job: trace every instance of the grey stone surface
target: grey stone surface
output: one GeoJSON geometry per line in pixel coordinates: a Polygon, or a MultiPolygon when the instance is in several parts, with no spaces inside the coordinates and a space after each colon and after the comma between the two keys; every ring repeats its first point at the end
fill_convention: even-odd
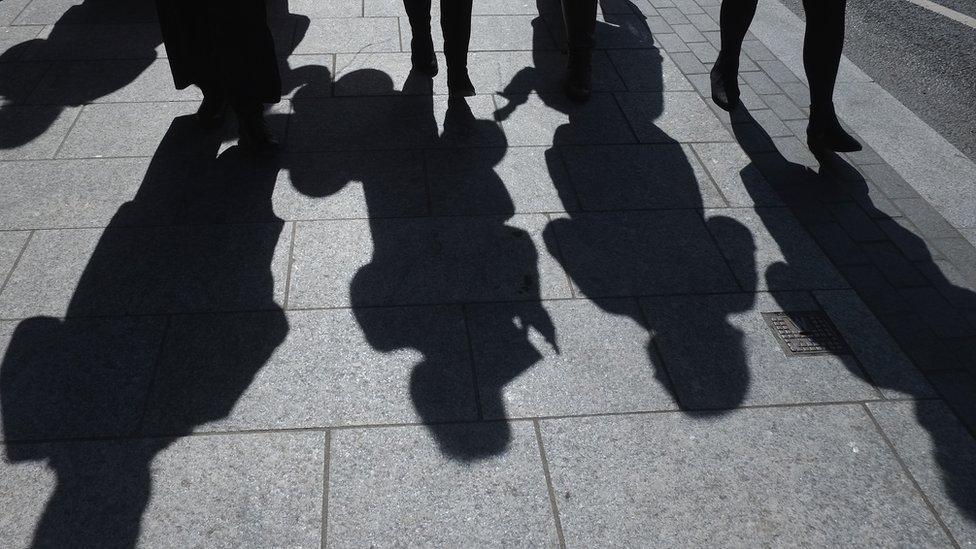
{"type": "Polygon", "coordinates": [[[785,208],[757,208],[753,209],[725,209],[706,212],[706,217],[720,217],[732,219],[746,227],[751,233],[752,241],[748,242],[725,231],[713,229],[712,233],[732,267],[744,289],[755,288],[772,291],[846,288],[847,284],[799,223],[785,208]]]}
{"type": "Polygon", "coordinates": [[[58,160],[47,162],[26,161],[5,163],[0,174],[0,183],[4,190],[0,203],[0,226],[4,229],[100,227],[106,226],[122,204],[134,197],[145,174],[148,163],[145,159],[95,159],[91,160],[58,160]]]}
{"type": "Polygon", "coordinates": [[[63,492],[54,492],[58,480],[44,461],[9,461],[13,446],[4,447],[9,459],[0,462],[4,484],[12,489],[0,491],[0,502],[5,518],[0,540],[4,546],[29,546],[33,540],[63,547],[67,544],[145,546],[159,545],[227,547],[285,545],[295,547],[320,547],[324,440],[320,433],[278,433],[274,434],[191,437],[175,441],[155,440],[118,441],[47,444],[21,448],[62,468],[63,492]],[[61,497],[53,509],[42,541],[34,539],[36,527],[51,496],[61,497]]]}
{"type": "Polygon", "coordinates": [[[290,13],[303,15],[313,19],[322,18],[338,18],[347,17],[354,18],[362,16],[363,12],[363,0],[335,0],[328,2],[321,2],[314,0],[289,0],[288,9],[290,13]]]}
{"type": "Polygon", "coordinates": [[[782,201],[739,145],[735,143],[696,143],[691,146],[730,206],[782,206],[782,201]]]}
{"type": "Polygon", "coordinates": [[[77,24],[46,26],[38,37],[43,40],[33,44],[24,53],[23,59],[39,60],[145,59],[147,65],[153,59],[166,56],[162,41],[158,23],[77,24]]]}
{"type": "Polygon", "coordinates": [[[156,317],[66,320],[49,317],[36,317],[21,321],[0,322],[0,416],[3,422],[3,441],[46,440],[79,437],[109,437],[130,436],[136,432],[142,417],[165,326],[165,319],[156,317]]]}
{"type": "MultiPolygon", "coordinates": [[[[533,44],[533,16],[511,15],[482,15],[473,17],[471,41],[469,45],[470,51],[510,51],[514,50],[531,51],[536,45],[541,49],[557,49],[548,34],[542,36],[539,44],[533,44]]],[[[402,43],[402,51],[409,51],[412,35],[412,30],[406,18],[402,17],[400,21],[400,31],[402,43]]],[[[443,35],[440,25],[432,24],[432,36],[436,51],[443,51],[443,35]]]]}
{"type": "Polygon", "coordinates": [[[463,317],[460,307],[412,307],[392,309],[326,310],[269,313],[189,316],[173,320],[162,355],[142,435],[160,435],[210,431],[288,429],[353,425],[398,424],[425,421],[469,421],[478,419],[473,376],[463,317]],[[438,381],[430,390],[415,381],[421,373],[438,381]],[[425,416],[420,418],[412,398],[424,398],[425,416]]]}
{"type": "Polygon", "coordinates": [[[149,104],[128,103],[118,104],[92,104],[83,108],[71,131],[65,139],[58,156],[64,158],[119,157],[152,156],[176,117],[194,113],[197,107],[197,103],[183,102],[164,102],[149,104]],[[135,133],[132,128],[139,128],[135,133]]]}
{"type": "MultiPolygon", "coordinates": [[[[556,92],[561,93],[565,75],[565,58],[561,52],[554,50],[539,50],[531,52],[526,51],[510,52],[486,51],[469,53],[468,65],[469,75],[478,93],[503,93],[556,92]]],[[[624,84],[610,60],[608,52],[594,51],[592,67],[593,73],[592,89],[597,92],[618,91],[625,89],[624,84]]],[[[435,93],[447,95],[446,71],[442,71],[434,80],[435,93]]],[[[445,60],[441,58],[441,66],[445,66],[445,60]]]]}
{"type": "Polygon", "coordinates": [[[715,187],[689,147],[676,145],[625,145],[615,147],[597,146],[560,148],[559,152],[564,162],[582,209],[596,211],[639,209],[657,209],[723,207],[727,205],[721,194],[715,187]]]}
{"type": "Polygon", "coordinates": [[[672,91],[693,90],[692,86],[668,55],[659,50],[651,49],[642,49],[638,50],[612,50],[607,53],[621,75],[628,91],[672,91]]]}
{"type": "Polygon", "coordinates": [[[828,355],[789,357],[783,351],[760,313],[780,311],[814,311],[820,308],[807,294],[793,293],[646,298],[641,302],[655,336],[655,341],[683,408],[711,413],[744,405],[790,404],[820,402],[857,401],[878,398],[879,394],[864,378],[864,374],[853,357],[828,355]]]}
{"type": "Polygon", "coordinates": [[[962,229],[961,232],[966,239],[976,247],[976,228],[972,229],[962,229]]]}
{"type": "Polygon", "coordinates": [[[915,403],[873,403],[868,405],[870,410],[904,462],[911,474],[942,518],[950,532],[960,546],[967,547],[976,543],[976,503],[974,499],[976,476],[971,466],[976,457],[976,442],[945,406],[938,402],[919,402],[915,403]]]}
{"type": "MultiPolygon", "coordinates": [[[[3,91],[0,95],[0,106],[24,103],[28,96],[34,89],[49,67],[49,63],[39,62],[12,62],[10,63],[0,63],[0,82],[3,82],[3,91]]],[[[6,127],[4,131],[9,131],[6,127]]]]}
{"type": "Polygon", "coordinates": [[[633,143],[635,139],[623,114],[611,94],[595,94],[586,105],[575,104],[562,96],[549,95],[543,98],[533,93],[527,96],[511,97],[501,96],[498,103],[503,106],[514,101],[514,111],[501,123],[511,146],[598,143],[633,143]]]}
{"type": "Polygon", "coordinates": [[[815,292],[815,297],[851,347],[860,365],[886,398],[929,398],[935,396],[933,389],[900,348],[896,342],[853,290],[848,290],[815,292]]]}
{"type": "Polygon", "coordinates": [[[712,546],[736,545],[747,539],[749,544],[776,545],[798,542],[820,546],[848,545],[871,546],[945,546],[946,538],[864,412],[858,407],[818,407],[736,411],[727,416],[705,420],[668,414],[543,421],[542,431],[567,545],[588,547],[597,545],[644,546],[667,545],[712,546]]]}
{"type": "Polygon", "coordinates": [[[351,152],[316,154],[293,154],[282,158],[273,192],[272,201],[275,214],[286,220],[398,217],[424,215],[429,211],[423,153],[416,151],[384,151],[380,152],[351,152]]]}
{"type": "MultiPolygon", "coordinates": [[[[332,443],[329,484],[329,506],[327,546],[336,547],[362,546],[455,546],[472,545],[488,547],[530,546],[555,546],[557,540],[537,443],[530,422],[510,424],[512,438],[506,451],[500,455],[469,462],[454,461],[444,456],[429,433],[421,427],[335,431],[332,443]]],[[[449,435],[479,439],[492,424],[445,426],[449,435]]]]}
{"type": "Polygon", "coordinates": [[[473,306],[468,310],[473,351],[484,416],[489,419],[625,412],[675,409],[675,404],[667,389],[667,377],[657,359],[649,354],[649,336],[638,320],[641,316],[635,300],[617,300],[606,310],[587,300],[550,301],[541,304],[554,325],[555,341],[548,341],[538,330],[522,331],[513,326],[513,319],[522,319],[527,324],[537,313],[538,304],[497,304],[473,306]]]}
{"type": "Polygon", "coordinates": [[[278,223],[233,226],[140,228],[49,230],[35,233],[0,297],[0,318],[23,318],[40,314],[52,315],[133,314],[272,309],[283,302],[292,226],[278,223]]]}
{"type": "Polygon", "coordinates": [[[0,6],[0,26],[5,26],[10,25],[21,12],[32,0],[5,0],[0,6]]]}
{"type": "Polygon", "coordinates": [[[545,253],[540,237],[547,219],[540,215],[518,215],[508,219],[492,217],[466,218],[396,219],[367,221],[309,222],[298,224],[289,305],[296,308],[353,305],[358,306],[519,300],[570,296],[564,274],[554,259],[545,253]]]}
{"type": "Polygon", "coordinates": [[[48,159],[54,157],[79,114],[80,109],[75,107],[65,108],[54,106],[36,106],[17,105],[3,107],[4,136],[0,139],[0,160],[39,159],[48,159]]]}
{"type": "Polygon", "coordinates": [[[303,38],[295,47],[294,54],[386,52],[394,52],[401,51],[399,22],[397,18],[387,17],[374,17],[370,18],[329,18],[313,19],[303,38]]]}
{"type": "Polygon", "coordinates": [[[367,52],[337,54],[335,76],[336,86],[335,95],[342,96],[390,95],[396,92],[422,95],[431,93],[431,86],[429,81],[424,80],[424,85],[412,86],[405,86],[411,67],[410,52],[382,53],[367,52]],[[346,75],[362,69],[368,69],[380,71],[389,76],[393,82],[392,90],[384,80],[377,82],[369,81],[359,81],[355,78],[342,79],[346,75]]]}
{"type": "Polygon", "coordinates": [[[0,233],[0,289],[7,278],[12,269],[29,237],[29,232],[23,232],[5,231],[0,233]]]}
{"type": "Polygon", "coordinates": [[[175,90],[167,59],[161,59],[148,63],[144,60],[95,60],[56,63],[30,95],[29,102],[39,104],[79,105],[85,103],[195,101],[202,99],[202,93],[194,86],[181,90],[175,90]],[[107,85],[106,82],[114,84],[119,87],[107,85]]]}
{"type": "Polygon", "coordinates": [[[522,213],[560,212],[577,207],[574,201],[564,205],[560,197],[572,193],[568,176],[558,154],[543,147],[520,147],[507,150],[496,148],[461,148],[426,152],[427,175],[430,192],[431,214],[436,215],[510,215],[516,212],[522,213]]]}
{"type": "Polygon", "coordinates": [[[617,95],[623,110],[641,142],[663,143],[676,141],[682,143],[731,141],[732,137],[698,95],[693,92],[665,92],[661,93],[622,93],[617,95]]]}
{"type": "Polygon", "coordinates": [[[4,61],[14,61],[23,59],[25,52],[37,45],[36,42],[32,42],[43,30],[43,26],[0,26],[0,56],[2,56],[4,61]]]}

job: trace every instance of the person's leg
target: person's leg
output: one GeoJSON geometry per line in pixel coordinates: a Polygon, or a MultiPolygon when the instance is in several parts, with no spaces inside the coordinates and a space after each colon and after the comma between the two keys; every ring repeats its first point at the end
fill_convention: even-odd
{"type": "Polygon", "coordinates": [[[451,95],[460,96],[470,96],[475,94],[474,88],[468,76],[467,67],[467,58],[471,33],[472,0],[441,0],[441,23],[444,39],[444,46],[448,72],[448,87],[451,95]]]}
{"type": "Polygon", "coordinates": [[[438,72],[437,62],[431,34],[431,10],[432,4],[431,0],[403,0],[405,9],[411,28],[412,37],[411,42],[411,58],[413,68],[433,76],[438,72]]]}
{"type": "Polygon", "coordinates": [[[568,71],[565,92],[570,98],[576,101],[584,101],[588,99],[590,92],[592,51],[595,45],[595,34],[598,0],[562,0],[562,8],[566,32],[568,51],[568,71]]]}
{"type": "Polygon", "coordinates": [[[758,0],[723,0],[720,13],[720,24],[721,48],[710,74],[711,80],[711,91],[713,100],[717,105],[726,110],[732,110],[738,102],[739,96],[739,90],[737,80],[741,47],[745,36],[751,24],[757,8],[758,0]]]}
{"type": "Polygon", "coordinates": [[[832,99],[844,43],[846,0],[803,0],[806,16],[806,28],[803,54],[805,71],[810,85],[811,111],[808,129],[808,143],[811,149],[817,150],[850,151],[860,150],[860,144],[841,127],[836,116],[832,99]]]}

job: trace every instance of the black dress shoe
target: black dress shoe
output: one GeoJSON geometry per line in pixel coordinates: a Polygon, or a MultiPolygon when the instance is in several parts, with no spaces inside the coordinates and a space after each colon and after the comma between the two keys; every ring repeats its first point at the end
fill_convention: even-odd
{"type": "Polygon", "coordinates": [[[828,151],[839,152],[854,152],[862,150],[861,144],[852,136],[844,130],[833,111],[821,114],[812,109],[807,131],[807,141],[809,149],[816,154],[828,151]]]}
{"type": "Polygon", "coordinates": [[[448,70],[448,89],[450,97],[467,97],[474,96],[476,92],[467,72],[466,68],[460,69],[452,69],[449,65],[448,70]]]}
{"type": "Polygon", "coordinates": [[[223,126],[225,119],[225,114],[228,104],[227,99],[217,92],[205,91],[203,100],[200,105],[196,114],[198,122],[203,128],[210,129],[215,129],[223,126]]]}
{"type": "Polygon", "coordinates": [[[730,112],[735,109],[739,102],[740,92],[737,79],[737,68],[730,68],[722,65],[717,61],[710,72],[711,90],[711,96],[716,105],[726,111],[730,112]]]}
{"type": "Polygon", "coordinates": [[[238,113],[239,135],[238,145],[246,153],[257,156],[268,156],[276,154],[280,147],[279,143],[269,127],[261,109],[251,110],[244,114],[238,113]]]}
{"type": "Polygon", "coordinates": [[[413,69],[432,77],[438,74],[439,69],[435,52],[431,36],[427,36],[422,38],[413,38],[411,42],[411,60],[413,69]]]}

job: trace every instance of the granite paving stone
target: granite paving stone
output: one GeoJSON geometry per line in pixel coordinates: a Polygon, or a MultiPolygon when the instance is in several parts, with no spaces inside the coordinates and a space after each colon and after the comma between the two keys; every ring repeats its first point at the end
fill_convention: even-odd
{"type": "Polygon", "coordinates": [[[729,219],[733,220],[751,233],[750,242],[722,229],[722,225],[711,225],[712,233],[736,274],[744,289],[755,288],[772,291],[846,288],[847,284],[799,223],[783,208],[767,208],[745,209],[708,210],[705,217],[729,219]]]}
{"type": "Polygon", "coordinates": [[[0,26],[10,26],[13,21],[32,0],[5,0],[0,6],[0,26]]]}
{"type": "Polygon", "coordinates": [[[38,47],[38,42],[34,40],[43,30],[44,26],[0,26],[0,60],[6,62],[17,61],[23,59],[26,52],[34,48],[38,47]]]}
{"type": "Polygon", "coordinates": [[[140,23],[138,24],[79,24],[46,26],[38,37],[42,40],[32,44],[24,53],[24,60],[73,60],[144,59],[148,62],[158,57],[166,57],[158,23],[140,23]]]}
{"type": "Polygon", "coordinates": [[[40,106],[10,105],[0,107],[0,119],[4,132],[0,139],[0,161],[9,160],[49,159],[54,157],[79,114],[81,109],[76,107],[66,108],[54,105],[40,106]]]}
{"type": "Polygon", "coordinates": [[[718,207],[725,207],[726,203],[689,147],[676,145],[625,145],[619,146],[560,147],[559,153],[565,165],[582,209],[592,211],[718,207]]]}
{"type": "Polygon", "coordinates": [[[802,539],[811,545],[914,546],[945,546],[949,542],[863,410],[853,406],[745,410],[707,419],[667,414],[542,421],[542,431],[566,543],[575,546],[734,545],[746,539],[759,544],[777,545],[802,539]]]}
{"type": "MultiPolygon", "coordinates": [[[[0,93],[0,107],[24,103],[27,98],[50,67],[50,63],[40,62],[11,62],[9,63],[0,63],[0,80],[3,84],[0,93]]],[[[8,131],[5,127],[4,131],[8,131]]]]}
{"type": "Polygon", "coordinates": [[[510,146],[547,145],[553,144],[562,145],[593,143],[632,143],[636,141],[627,121],[611,94],[595,94],[586,105],[576,104],[561,96],[529,94],[528,96],[502,96],[498,98],[501,110],[515,110],[501,122],[510,146]]]}
{"type": "Polygon", "coordinates": [[[730,206],[781,206],[782,201],[739,145],[734,143],[696,143],[691,146],[730,206]]]}
{"type": "Polygon", "coordinates": [[[549,301],[541,304],[545,313],[540,313],[538,304],[494,304],[469,307],[469,317],[473,353],[484,416],[488,419],[645,411],[675,409],[675,403],[668,390],[667,376],[658,360],[649,349],[649,335],[639,322],[640,314],[636,300],[620,299],[597,303],[584,300],[549,301]],[[514,328],[511,320],[520,318],[527,321],[540,314],[549,314],[556,338],[550,342],[538,329],[526,332],[514,328]]]}
{"type": "Polygon", "coordinates": [[[616,94],[624,112],[641,142],[648,143],[666,143],[678,141],[682,143],[731,141],[732,137],[706,105],[696,92],[687,92],[639,93],[622,93],[616,94]]]}
{"type": "MultiPolygon", "coordinates": [[[[114,104],[91,104],[84,107],[58,153],[58,158],[130,157],[153,155],[163,138],[172,126],[174,118],[194,113],[197,107],[197,103],[173,102],[164,102],[149,104],[132,103],[114,104]],[[131,131],[134,126],[141,130],[136,135],[131,131]]],[[[206,143],[201,135],[187,146],[187,153],[206,143]]]]}
{"type": "Polygon", "coordinates": [[[23,318],[40,314],[52,315],[135,314],[274,309],[283,301],[291,228],[280,222],[235,226],[132,228],[53,230],[35,232],[0,297],[0,318],[23,318]]]}
{"type": "Polygon", "coordinates": [[[844,355],[786,356],[761,314],[779,311],[794,312],[816,311],[820,308],[807,294],[797,293],[760,294],[644,298],[641,302],[655,336],[655,344],[673,383],[678,400],[684,409],[705,414],[716,413],[743,405],[758,405],[853,401],[879,398],[879,393],[868,382],[854,357],[844,355]],[[700,343],[706,337],[709,344],[700,343]]]}
{"type": "Polygon", "coordinates": [[[519,215],[506,219],[498,217],[406,219],[330,221],[300,223],[297,229],[289,306],[295,308],[331,306],[359,306],[523,300],[569,297],[565,276],[554,259],[543,251],[542,232],[547,219],[540,215],[519,215]]]}
{"type": "Polygon", "coordinates": [[[221,431],[311,428],[350,425],[411,423],[422,421],[469,421],[478,419],[471,366],[463,316],[459,307],[412,307],[391,309],[346,309],[225,315],[194,315],[173,320],[167,336],[142,434],[161,435],[221,431]],[[423,398],[423,416],[418,415],[414,399],[423,398]],[[418,380],[429,378],[437,381],[428,388],[418,380]]]}
{"type": "Polygon", "coordinates": [[[39,316],[20,321],[0,321],[0,354],[3,358],[3,369],[0,373],[0,415],[4,424],[3,441],[24,441],[75,438],[132,436],[138,428],[147,399],[166,321],[158,317],[94,319],[63,319],[39,316]]]}
{"type": "Polygon", "coordinates": [[[620,73],[628,91],[684,91],[693,89],[689,82],[668,55],[660,50],[649,49],[639,50],[614,50],[606,52],[620,73]]]}
{"type": "MultiPolygon", "coordinates": [[[[505,451],[497,455],[487,455],[476,461],[461,461],[445,456],[429,431],[421,427],[408,427],[362,430],[343,430],[334,432],[329,473],[329,505],[327,545],[332,547],[421,545],[440,546],[474,545],[488,547],[527,546],[550,547],[557,544],[557,536],[548,498],[538,447],[531,423],[521,422],[507,425],[509,438],[505,451]]],[[[476,450],[494,435],[488,431],[503,428],[491,422],[478,425],[446,425],[438,430],[439,435],[456,443],[469,443],[476,450]]]]}
{"type": "MultiPolygon", "coordinates": [[[[493,51],[473,52],[469,54],[469,75],[478,93],[503,93],[510,94],[536,92],[562,93],[565,65],[565,59],[561,52],[554,50],[545,50],[532,52],[497,52],[493,51]]],[[[607,52],[595,51],[593,55],[593,75],[592,88],[595,92],[620,91],[627,89],[611,62],[607,52]]],[[[446,73],[441,73],[434,80],[435,93],[442,95],[447,94],[446,73]]]]}
{"type": "Polygon", "coordinates": [[[2,284],[6,282],[7,278],[19,257],[30,235],[28,231],[4,231],[0,233],[0,289],[2,289],[2,284]]]}
{"type": "Polygon", "coordinates": [[[65,443],[4,447],[8,460],[0,461],[4,484],[15,489],[0,491],[0,502],[5,518],[0,540],[4,546],[26,546],[38,541],[34,533],[43,514],[47,523],[41,539],[56,546],[71,544],[156,545],[162,540],[177,546],[199,546],[226,547],[282,545],[311,548],[320,546],[324,441],[321,434],[270,433],[258,435],[233,435],[163,440],[152,439],[65,443]],[[52,508],[44,503],[51,496],[61,499],[52,508]]]}
{"type": "Polygon", "coordinates": [[[45,162],[29,161],[5,163],[0,174],[0,182],[4,190],[0,203],[0,229],[105,227],[121,205],[134,197],[145,174],[148,164],[147,159],[125,159],[57,160],[45,162]]]}
{"type": "Polygon", "coordinates": [[[173,80],[167,59],[148,62],[144,60],[112,60],[68,61],[56,62],[29,97],[29,104],[79,105],[89,103],[199,101],[203,96],[195,86],[177,91],[173,86],[173,80]]]}
{"type": "Polygon", "coordinates": [[[976,459],[976,441],[941,402],[872,403],[867,406],[905,464],[909,472],[938,512],[958,544],[965,547],[976,543],[976,517],[974,517],[976,476],[970,464],[976,459]]]}
{"type": "Polygon", "coordinates": [[[389,17],[375,17],[373,18],[321,18],[312,20],[303,38],[294,48],[294,54],[385,52],[401,52],[399,23],[397,18],[389,17]]]}

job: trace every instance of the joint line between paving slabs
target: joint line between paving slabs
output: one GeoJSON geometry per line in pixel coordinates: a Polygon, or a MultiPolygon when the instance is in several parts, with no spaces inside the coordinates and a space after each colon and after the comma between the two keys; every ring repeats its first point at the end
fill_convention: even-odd
{"type": "Polygon", "coordinates": [[[551,513],[552,513],[559,545],[560,549],[566,549],[565,539],[559,515],[558,506],[554,488],[551,477],[549,465],[542,438],[540,424],[538,418],[534,418],[532,421],[538,446],[549,498],[551,513]]]}
{"type": "Polygon", "coordinates": [[[473,393],[474,401],[476,408],[477,421],[482,421],[484,419],[480,396],[480,386],[478,378],[477,368],[469,319],[469,313],[468,309],[469,305],[466,304],[461,306],[462,312],[462,319],[464,326],[470,365],[472,375],[473,393]]]}
{"type": "Polygon", "coordinates": [[[287,264],[284,295],[283,302],[283,309],[287,311],[289,303],[291,280],[293,272],[295,242],[297,235],[297,231],[298,221],[292,221],[292,228],[289,246],[288,260],[287,264]]]}
{"type": "Polygon", "coordinates": [[[901,468],[903,473],[909,480],[920,497],[954,548],[958,549],[961,547],[944,522],[941,516],[924,492],[916,479],[909,469],[892,442],[871,412],[867,404],[861,403],[862,408],[867,415],[875,429],[882,438],[901,468]]]}
{"type": "Polygon", "coordinates": [[[84,104],[76,113],[67,131],[64,133],[59,142],[56,150],[49,160],[58,160],[64,146],[67,142],[75,127],[85,111],[90,104],[84,104]]]}
{"type": "Polygon", "coordinates": [[[332,429],[326,429],[324,444],[323,489],[321,511],[321,534],[320,545],[321,549],[326,549],[327,545],[329,500],[330,481],[331,449],[332,429]]]}
{"type": "Polygon", "coordinates": [[[145,430],[146,419],[149,415],[153,403],[155,390],[159,371],[173,324],[171,316],[166,316],[164,321],[162,334],[151,368],[149,382],[147,386],[145,401],[142,412],[136,425],[136,434],[142,434],[145,430]]]}
{"type": "Polygon", "coordinates": [[[2,296],[4,290],[9,282],[22,259],[34,235],[35,231],[31,229],[26,239],[9,270],[5,275],[2,281],[0,281],[0,296],[2,296]]]}

